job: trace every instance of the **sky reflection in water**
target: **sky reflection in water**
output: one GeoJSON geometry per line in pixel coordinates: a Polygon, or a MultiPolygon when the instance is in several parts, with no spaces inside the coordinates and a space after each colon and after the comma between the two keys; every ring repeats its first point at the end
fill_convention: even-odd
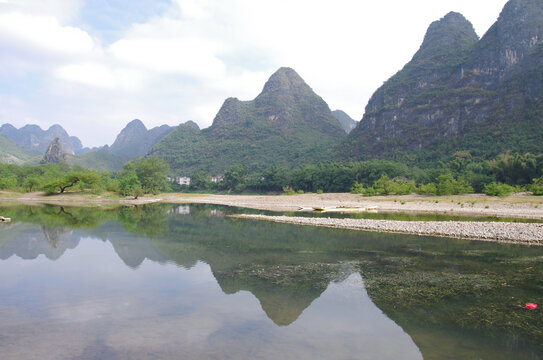
{"type": "Polygon", "coordinates": [[[293,323],[286,327],[276,326],[263,312],[257,299],[248,292],[242,291],[232,295],[225,295],[218,285],[208,264],[199,262],[189,270],[170,263],[161,264],[146,260],[136,269],[128,268],[117,255],[110,243],[88,237],[81,239],[76,249],[69,250],[60,258],[53,262],[42,255],[30,261],[13,256],[0,263],[2,303],[0,314],[2,319],[0,344],[4,359],[26,359],[39,355],[42,359],[93,358],[109,357],[114,358],[192,358],[232,357],[241,358],[351,358],[397,358],[399,353],[404,358],[422,358],[410,338],[372,303],[365,290],[360,274],[353,274],[341,283],[334,283],[293,323]]]}
{"type": "MultiPolygon", "coordinates": [[[[421,314],[418,305],[405,310],[395,297],[410,289],[400,275],[378,277],[401,263],[405,273],[415,271],[436,282],[460,278],[452,285],[493,290],[489,280],[463,270],[480,264],[461,257],[460,252],[506,254],[516,259],[525,258],[526,249],[517,247],[503,249],[496,245],[458,241],[311,228],[236,220],[223,217],[229,209],[203,206],[185,207],[179,212],[175,206],[160,206],[136,210],[127,209],[92,212],[86,210],[49,208],[38,210],[30,208],[10,210],[18,221],[0,230],[0,348],[2,359],[203,359],[207,358],[266,359],[413,359],[475,356],[482,358],[540,358],[540,349],[519,340],[502,345],[502,331],[490,336],[485,332],[472,334],[473,342],[465,341],[448,319],[436,316],[434,308],[421,314]],[[368,274],[373,293],[370,299],[361,274],[368,274]],[[442,259],[437,261],[427,254],[443,248],[442,259]]],[[[473,304],[460,304],[454,299],[450,307],[465,313],[473,304]]],[[[470,299],[468,293],[459,299],[470,299]]]]}

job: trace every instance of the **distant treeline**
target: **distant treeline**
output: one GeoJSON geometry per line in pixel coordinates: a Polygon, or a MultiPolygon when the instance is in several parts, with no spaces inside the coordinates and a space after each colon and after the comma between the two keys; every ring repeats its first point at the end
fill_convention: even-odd
{"type": "Polygon", "coordinates": [[[290,171],[283,168],[273,166],[260,173],[249,173],[246,167],[235,165],[225,172],[224,181],[217,183],[211,182],[211,177],[203,172],[193,173],[190,186],[184,188],[191,190],[211,190],[239,192],[245,191],[298,193],[305,192],[352,192],[368,195],[407,194],[416,192],[424,194],[458,194],[474,192],[482,192],[492,195],[505,195],[519,191],[532,191],[537,195],[543,194],[543,155],[523,154],[503,154],[490,161],[474,161],[468,152],[457,152],[448,163],[441,163],[435,168],[425,169],[410,167],[402,163],[384,160],[375,160],[360,162],[341,162],[316,165],[309,165],[290,171]]]}
{"type": "Polygon", "coordinates": [[[210,175],[203,172],[194,172],[189,186],[181,186],[168,181],[169,167],[164,161],[154,158],[142,158],[126,163],[122,171],[114,173],[90,170],[66,164],[48,164],[36,166],[21,166],[9,164],[0,164],[0,190],[4,189],[24,192],[41,191],[48,193],[61,193],[67,190],[86,191],[98,194],[106,191],[137,197],[144,194],[172,191],[206,191],[275,193],[332,192],[351,192],[369,196],[394,194],[398,195],[414,193],[439,195],[468,193],[475,192],[501,196],[520,191],[530,191],[537,195],[543,195],[543,154],[503,154],[490,161],[474,161],[468,152],[457,152],[448,163],[441,163],[435,168],[423,169],[392,161],[376,160],[361,162],[343,162],[304,166],[293,170],[273,166],[260,173],[249,173],[248,169],[240,165],[234,165],[225,172],[223,182],[212,182],[210,175]]]}

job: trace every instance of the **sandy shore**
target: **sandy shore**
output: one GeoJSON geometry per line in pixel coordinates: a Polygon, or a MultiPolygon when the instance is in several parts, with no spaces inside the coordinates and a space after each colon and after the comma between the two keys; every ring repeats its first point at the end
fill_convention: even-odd
{"type": "Polygon", "coordinates": [[[543,224],[529,223],[480,222],[466,222],[444,221],[434,222],[412,221],[402,221],[355,219],[323,218],[293,217],[282,216],[244,215],[235,215],[231,217],[303,225],[350,229],[367,231],[401,233],[425,236],[435,236],[508,243],[518,243],[530,245],[543,245],[543,224]]]}

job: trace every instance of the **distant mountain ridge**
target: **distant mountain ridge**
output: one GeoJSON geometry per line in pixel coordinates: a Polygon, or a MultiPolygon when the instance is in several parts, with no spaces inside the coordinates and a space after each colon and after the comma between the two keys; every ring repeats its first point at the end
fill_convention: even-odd
{"type": "Polygon", "coordinates": [[[109,151],[113,154],[126,157],[132,159],[138,156],[142,157],[147,153],[152,146],[174,129],[174,128],[167,125],[156,127],[148,130],[140,119],[135,119],[127,124],[125,128],[123,128],[116,138],[115,142],[109,147],[109,151]]]}
{"type": "Polygon", "coordinates": [[[348,114],[341,110],[334,110],[336,111],[332,111],[333,116],[338,120],[345,131],[348,135],[358,124],[358,122],[352,119],[348,114]]]}
{"type": "Polygon", "coordinates": [[[10,139],[0,134],[0,163],[4,163],[21,164],[30,159],[34,155],[29,151],[22,148],[10,139]]]}
{"type": "Polygon", "coordinates": [[[464,150],[479,158],[491,158],[505,151],[542,153],[543,149],[543,102],[543,2],[536,0],[511,0],[506,4],[497,21],[479,41],[471,24],[459,13],[450,13],[430,26],[420,49],[409,63],[374,93],[367,106],[364,116],[359,125],[337,149],[345,158],[365,159],[374,157],[423,161],[435,161],[449,158],[455,151],[464,150]]]}
{"type": "Polygon", "coordinates": [[[26,125],[18,129],[10,124],[3,124],[0,128],[0,134],[12,140],[19,146],[30,151],[35,155],[40,155],[44,153],[51,141],[57,137],[59,138],[64,150],[70,154],[75,154],[83,148],[81,141],[77,137],[69,135],[61,125],[53,125],[46,130],[42,130],[38,125],[26,125]]]}
{"type": "Polygon", "coordinates": [[[198,170],[214,173],[223,172],[234,164],[244,165],[252,171],[262,170],[273,165],[289,168],[308,163],[313,163],[325,159],[329,160],[331,155],[329,148],[346,135],[338,121],[332,114],[326,102],[314,92],[294,70],[289,68],[280,68],[269,79],[264,86],[263,90],[253,101],[241,101],[236,98],[226,99],[210,127],[200,131],[186,125],[181,125],[155,145],[148,154],[166,160],[175,173],[189,175],[198,170]]]}
{"type": "MultiPolygon", "coordinates": [[[[169,133],[173,131],[174,127],[163,125],[148,130],[141,120],[135,119],[126,125],[117,136],[115,142],[110,146],[106,145],[98,148],[90,149],[70,159],[71,163],[85,167],[92,168],[103,169],[111,171],[119,171],[127,161],[133,160],[137,157],[141,157],[145,156],[149,149],[169,133]]],[[[189,126],[198,128],[197,124],[193,122],[186,122],[192,124],[189,126]]]]}

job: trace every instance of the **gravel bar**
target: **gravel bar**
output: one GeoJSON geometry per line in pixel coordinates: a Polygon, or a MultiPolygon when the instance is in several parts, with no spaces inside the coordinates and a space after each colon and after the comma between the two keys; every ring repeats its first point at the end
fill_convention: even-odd
{"type": "Polygon", "coordinates": [[[416,221],[402,221],[359,219],[317,218],[278,216],[254,215],[242,214],[230,216],[238,218],[269,221],[302,225],[317,226],[358,230],[378,232],[404,233],[425,236],[434,236],[509,243],[518,243],[532,245],[543,245],[543,223],[478,222],[438,221],[434,222],[416,221]]]}

